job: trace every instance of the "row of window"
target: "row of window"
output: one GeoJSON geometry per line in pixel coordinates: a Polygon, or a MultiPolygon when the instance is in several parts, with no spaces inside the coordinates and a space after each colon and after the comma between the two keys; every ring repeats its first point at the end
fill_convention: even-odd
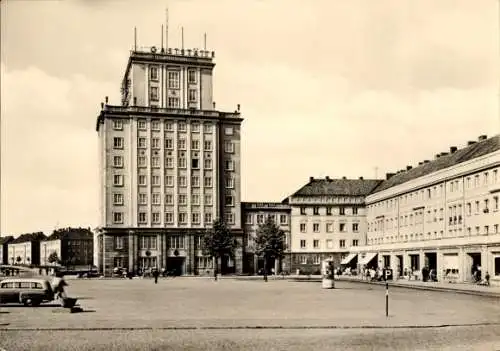
{"type": "MultiPolygon", "coordinates": [[[[113,137],[113,149],[124,149],[124,137],[113,137]]],[[[172,150],[174,149],[174,139],[170,137],[165,137],[164,142],[164,148],[172,150]]],[[[161,138],[151,138],[151,149],[161,149],[161,138]]],[[[177,140],[178,150],[187,150],[187,140],[183,138],[180,138],[177,140]]],[[[224,150],[228,153],[234,153],[234,143],[230,141],[225,141],[225,145],[224,150]]],[[[213,147],[212,140],[204,140],[203,145],[203,151],[212,151],[213,147]]],[[[147,137],[138,137],[138,148],[147,148],[147,137]]],[[[200,139],[191,139],[191,150],[200,150],[200,139]]]]}
{"type": "MultiPolygon", "coordinates": [[[[174,89],[178,89],[179,87],[180,74],[180,70],[167,70],[167,75],[168,87],[174,89]]],[[[160,67],[156,65],[149,65],[149,74],[150,80],[155,81],[159,81],[159,71],[160,67]]],[[[197,84],[197,68],[188,68],[187,73],[187,80],[189,84],[197,84]]]]}
{"type": "MultiPolygon", "coordinates": [[[[443,183],[424,190],[418,190],[398,197],[398,198],[387,200],[368,206],[368,211],[385,208],[386,209],[397,208],[398,202],[402,205],[406,205],[446,195],[445,194],[445,183],[443,183]]],[[[473,176],[469,176],[464,179],[465,180],[459,179],[447,182],[448,186],[448,191],[451,193],[463,190],[462,189],[462,182],[464,182],[466,190],[498,183],[499,182],[498,169],[493,169],[495,170],[482,172],[482,174],[476,174],[473,176]]]]}
{"type": "MultiPolygon", "coordinates": [[[[315,206],[314,208],[313,206],[313,215],[321,215],[319,214],[333,215],[334,213],[334,207],[326,207],[324,212],[320,211],[320,207],[319,206],[315,206]]],[[[341,215],[346,215],[346,213],[354,215],[358,215],[358,208],[353,206],[350,210],[346,211],[346,208],[341,206],[342,207],[338,207],[338,214],[336,211],[336,214],[341,215]]],[[[307,207],[301,207],[300,210],[300,214],[302,215],[306,215],[308,214],[307,207]]]]}
{"type": "MultiPolygon", "coordinates": [[[[212,133],[214,124],[207,122],[203,123],[196,121],[189,123],[183,121],[165,120],[164,125],[166,132],[172,132],[176,129],[174,128],[177,124],[177,132],[187,132],[188,126],[190,126],[191,132],[196,133],[201,131],[201,126],[203,126],[203,133],[212,133]]],[[[150,123],[152,131],[161,131],[161,120],[157,119],[152,119],[150,123]]],[[[123,130],[123,120],[119,119],[113,119],[113,130],[119,131],[123,130]]],[[[138,130],[142,130],[146,131],[148,124],[148,119],[138,119],[137,124],[138,130]]],[[[224,135],[234,135],[234,128],[231,126],[226,126],[224,129],[224,135]]]]}
{"type": "MultiPolygon", "coordinates": [[[[124,157],[116,154],[113,158],[113,168],[124,168],[124,157]]],[[[148,165],[146,156],[138,156],[137,161],[137,166],[141,168],[146,168],[148,165]]],[[[161,158],[157,156],[153,156],[151,159],[151,168],[161,168],[161,158]]],[[[229,171],[234,171],[234,160],[226,159],[224,163],[224,170],[229,171]]],[[[165,168],[174,169],[174,159],[170,156],[165,156],[165,168]]],[[[182,156],[178,158],[177,167],[180,168],[187,168],[187,158],[182,156]]],[[[200,162],[199,158],[191,158],[191,169],[200,169],[200,162]]],[[[212,169],[213,162],[211,158],[205,158],[203,163],[204,169],[212,169]]]]}
{"type": "MultiPolygon", "coordinates": [[[[142,235],[138,237],[138,243],[139,249],[145,249],[156,250],[158,247],[157,239],[158,239],[157,235],[142,235]]],[[[168,236],[169,243],[169,248],[176,249],[185,249],[185,236],[179,235],[168,236]]],[[[126,238],[125,236],[116,236],[114,239],[114,249],[123,249],[126,247],[124,245],[126,238]]],[[[202,247],[203,236],[198,236],[194,239],[197,241],[195,243],[198,248],[202,247]]]]}
{"type": "MultiPolygon", "coordinates": [[[[124,186],[124,175],[116,174],[113,177],[113,186],[120,187],[124,186]]],[[[180,175],[182,176],[177,176],[177,183],[179,187],[188,187],[188,177],[180,175]]],[[[165,187],[174,187],[174,182],[175,176],[171,175],[165,175],[165,187]]],[[[161,186],[161,177],[158,175],[151,175],[151,186],[161,186]]],[[[204,187],[213,187],[213,177],[209,176],[202,177],[204,181],[203,183],[204,187]]],[[[138,175],[138,186],[147,186],[147,175],[138,175]]],[[[191,176],[191,187],[200,187],[200,176],[191,176]]],[[[227,177],[225,187],[229,189],[234,188],[234,178],[227,177]]]]}
{"type": "MultiPolygon", "coordinates": [[[[113,212],[112,217],[114,224],[123,224],[124,218],[123,212],[113,212]]],[[[179,212],[178,215],[178,224],[188,224],[188,212],[179,212]]],[[[161,224],[161,216],[160,212],[151,212],[151,224],[161,224]]],[[[139,212],[138,217],[138,223],[143,224],[148,224],[148,212],[139,212]]],[[[165,224],[174,224],[174,212],[165,212],[164,221],[165,224]]],[[[191,215],[191,223],[196,224],[201,224],[201,214],[197,212],[193,212],[191,215]]],[[[235,217],[234,213],[226,213],[225,217],[227,224],[235,224],[235,217]]],[[[206,212],[204,218],[204,223],[209,224],[213,222],[212,212],[206,212]]]]}
{"type": "MultiPolygon", "coordinates": [[[[204,205],[210,206],[213,205],[212,196],[211,194],[206,194],[202,195],[198,194],[191,194],[191,205],[200,205],[202,196],[204,200],[204,205]]],[[[124,205],[124,195],[121,193],[113,193],[113,205],[118,206],[124,205]]],[[[161,193],[151,193],[151,205],[161,205],[161,193]]],[[[139,193],[138,198],[138,205],[148,205],[148,194],[144,193],[139,193]]],[[[177,205],[187,205],[188,194],[179,194],[177,198],[177,205]]],[[[225,195],[225,206],[235,206],[234,196],[232,195],[225,195]]],[[[165,194],[165,205],[174,205],[174,194],[165,194]]]]}
{"type": "Polygon", "coordinates": [[[264,223],[266,218],[270,218],[277,224],[285,225],[288,224],[288,216],[284,214],[280,214],[279,217],[279,223],[278,220],[278,215],[272,214],[266,214],[268,215],[261,214],[257,214],[255,215],[250,213],[246,215],[246,224],[252,224],[254,223],[254,219],[252,218],[256,217],[256,223],[258,224],[262,224],[264,223]]]}
{"type": "MultiPolygon", "coordinates": [[[[313,239],[312,241],[313,245],[312,248],[315,249],[322,249],[319,239],[313,239]]],[[[328,249],[333,249],[333,240],[331,239],[326,239],[325,242],[325,248],[328,249]]],[[[300,248],[303,249],[307,249],[307,240],[301,238],[300,243],[300,248]]],[[[339,239],[339,248],[346,248],[346,241],[345,239],[341,239],[340,241],[339,239]]],[[[355,239],[354,239],[351,246],[358,246],[359,244],[359,240],[355,239]]]]}
{"type": "MultiPolygon", "coordinates": [[[[332,222],[327,222],[325,228],[326,232],[330,233],[334,232],[334,223],[332,222]]],[[[347,232],[348,224],[346,223],[339,223],[339,232],[347,232]]],[[[307,231],[307,223],[300,223],[300,232],[302,233],[306,233],[307,231]]],[[[313,232],[318,233],[320,232],[320,223],[313,223],[313,232]]],[[[352,232],[359,232],[359,223],[352,223],[352,232]]]]}

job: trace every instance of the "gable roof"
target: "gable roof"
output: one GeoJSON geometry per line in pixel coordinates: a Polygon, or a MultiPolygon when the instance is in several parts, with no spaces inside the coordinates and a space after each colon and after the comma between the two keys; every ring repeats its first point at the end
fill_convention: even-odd
{"type": "Polygon", "coordinates": [[[12,236],[2,236],[4,237],[0,237],[0,245],[7,244],[13,241],[14,239],[14,237],[12,236]]]}
{"type": "Polygon", "coordinates": [[[326,179],[316,179],[311,177],[309,182],[293,194],[290,197],[299,196],[330,196],[334,195],[355,196],[366,196],[382,182],[382,180],[376,179],[331,179],[327,177],[326,179]]]}
{"type": "Polygon", "coordinates": [[[52,234],[44,240],[50,241],[50,240],[73,239],[77,240],[78,239],[82,240],[86,239],[93,240],[93,234],[91,230],[87,228],[66,228],[54,230],[52,234]]]}
{"type": "Polygon", "coordinates": [[[494,137],[480,141],[461,149],[459,149],[453,153],[442,156],[434,160],[411,169],[394,175],[387,180],[384,180],[372,193],[379,192],[415,179],[453,166],[496,151],[500,149],[500,135],[493,136],[494,137]]]}
{"type": "Polygon", "coordinates": [[[11,242],[12,244],[19,243],[35,241],[40,241],[45,239],[46,237],[44,233],[42,232],[35,232],[37,233],[33,233],[23,234],[18,237],[11,242]]]}

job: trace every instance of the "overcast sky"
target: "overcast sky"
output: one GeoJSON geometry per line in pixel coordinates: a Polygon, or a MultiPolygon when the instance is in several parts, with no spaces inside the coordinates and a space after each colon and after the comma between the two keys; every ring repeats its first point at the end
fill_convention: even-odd
{"type": "Polygon", "coordinates": [[[96,117],[106,94],[112,104],[119,104],[120,83],[133,42],[133,27],[137,25],[139,45],[160,45],[167,2],[169,9],[170,46],[180,47],[180,27],[184,26],[186,47],[203,48],[203,33],[207,31],[207,48],[216,51],[214,97],[218,109],[233,111],[239,102],[244,118],[242,140],[242,196],[244,201],[280,201],[308,181],[308,177],[375,177],[375,166],[380,177],[433,156],[454,146],[460,147],[482,134],[497,135],[499,128],[499,28],[497,0],[421,0],[314,0],[237,0],[130,1],[114,0],[32,1],[8,0],[1,4],[1,233],[14,235],[39,230],[50,232],[56,226],[98,226],[98,183],[96,117]]]}

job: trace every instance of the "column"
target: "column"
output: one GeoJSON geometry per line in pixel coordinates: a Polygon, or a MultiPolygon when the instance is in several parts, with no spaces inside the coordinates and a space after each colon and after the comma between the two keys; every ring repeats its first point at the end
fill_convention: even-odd
{"type": "Polygon", "coordinates": [[[471,268],[466,266],[468,266],[467,261],[465,255],[467,255],[468,254],[464,252],[464,248],[460,246],[458,254],[459,266],[459,276],[458,281],[461,282],[465,282],[467,278],[467,271],[471,268]]]}
{"type": "Polygon", "coordinates": [[[128,270],[129,272],[133,270],[134,262],[134,248],[133,231],[129,231],[128,236],[128,270]]]}
{"type": "Polygon", "coordinates": [[[186,274],[192,274],[192,270],[193,250],[192,251],[193,245],[193,236],[189,233],[185,233],[186,239],[186,245],[187,243],[186,250],[186,274]]]}
{"type": "Polygon", "coordinates": [[[489,262],[488,255],[488,249],[487,245],[482,245],[481,248],[481,278],[484,279],[486,272],[490,272],[489,262]]]}
{"type": "Polygon", "coordinates": [[[157,251],[157,259],[156,263],[157,269],[161,269],[162,267],[162,261],[163,253],[161,249],[162,247],[162,234],[158,233],[156,237],[157,237],[157,247],[156,245],[157,251]]]}
{"type": "Polygon", "coordinates": [[[258,257],[255,253],[254,251],[253,256],[253,268],[254,274],[257,274],[258,270],[258,257]]]}
{"type": "Polygon", "coordinates": [[[419,266],[418,275],[420,280],[422,280],[423,279],[422,274],[422,269],[425,265],[426,263],[425,258],[425,254],[423,249],[422,248],[419,252],[419,266]]]}
{"type": "Polygon", "coordinates": [[[133,239],[133,257],[134,255],[133,262],[133,268],[134,272],[137,272],[139,267],[138,257],[139,253],[138,246],[138,238],[136,234],[134,232],[133,239]]]}

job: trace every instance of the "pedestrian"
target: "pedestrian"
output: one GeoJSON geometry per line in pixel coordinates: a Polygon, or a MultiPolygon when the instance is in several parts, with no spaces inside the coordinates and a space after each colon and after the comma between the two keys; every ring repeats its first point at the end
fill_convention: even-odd
{"type": "Polygon", "coordinates": [[[62,299],[66,298],[66,295],[64,287],[68,285],[63,278],[63,274],[59,272],[56,272],[51,284],[55,294],[55,298],[62,298],[62,299]]]}
{"type": "Polygon", "coordinates": [[[153,272],[152,271],[154,277],[155,283],[156,285],[158,282],[159,273],[158,269],[154,269],[153,272]]]}

